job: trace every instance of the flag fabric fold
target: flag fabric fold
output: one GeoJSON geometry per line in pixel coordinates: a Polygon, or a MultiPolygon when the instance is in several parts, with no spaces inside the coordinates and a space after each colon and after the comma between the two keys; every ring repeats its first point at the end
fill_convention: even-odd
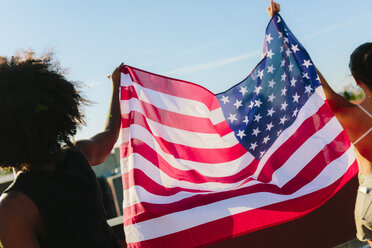
{"type": "Polygon", "coordinates": [[[357,166],[352,146],[341,126],[327,105],[315,68],[307,52],[290,31],[279,14],[275,14],[266,28],[263,58],[246,79],[222,93],[216,95],[201,86],[188,82],[158,75],[126,65],[122,70],[121,93],[122,128],[121,133],[121,162],[124,193],[124,229],[128,247],[199,247],[298,218],[317,208],[333,195],[357,173],[357,166]]]}

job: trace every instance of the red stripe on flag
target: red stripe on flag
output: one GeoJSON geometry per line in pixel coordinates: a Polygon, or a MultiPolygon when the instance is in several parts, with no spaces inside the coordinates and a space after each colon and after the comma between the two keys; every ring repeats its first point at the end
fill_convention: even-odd
{"type": "MultiPolygon", "coordinates": [[[[216,128],[212,123],[209,118],[196,117],[192,116],[185,115],[169,111],[157,108],[150,104],[145,102],[141,102],[141,106],[145,117],[151,120],[166,126],[172,127],[192,132],[203,133],[212,133],[220,134],[221,131],[221,127],[216,128]]],[[[127,119],[130,119],[134,116],[128,116],[128,114],[123,114],[122,116],[127,119]]],[[[130,120],[132,121],[125,127],[129,127],[129,124],[138,124],[134,122],[136,121],[130,120]]],[[[137,112],[133,115],[136,117],[136,115],[142,115],[142,113],[137,112]]],[[[222,132],[226,132],[224,129],[222,132]]]]}
{"type": "Polygon", "coordinates": [[[131,86],[121,86],[121,91],[120,100],[130,100],[132,98],[137,98],[138,100],[138,96],[136,91],[133,85],[129,85],[131,86]]]}
{"type": "Polygon", "coordinates": [[[199,85],[189,82],[163,76],[135,68],[134,67],[126,66],[133,81],[138,84],[146,88],[158,91],[167,94],[179,97],[193,100],[201,102],[205,104],[211,111],[220,107],[219,101],[216,101],[215,95],[207,89],[199,85]]]}
{"type": "Polygon", "coordinates": [[[190,192],[194,193],[211,192],[207,190],[200,190],[185,188],[177,187],[171,188],[165,187],[162,185],[160,185],[145,174],[142,170],[138,169],[134,169],[127,173],[122,174],[122,178],[124,182],[129,182],[124,185],[124,190],[125,190],[133,186],[138,186],[143,187],[147,191],[154,194],[161,196],[170,196],[176,194],[180,192],[190,192]],[[134,181],[138,182],[138,180],[142,180],[138,184],[134,184],[134,181]]]}
{"type": "Polygon", "coordinates": [[[234,131],[232,131],[232,130],[226,121],[223,121],[219,123],[214,125],[215,128],[217,133],[222,137],[234,131]]]}

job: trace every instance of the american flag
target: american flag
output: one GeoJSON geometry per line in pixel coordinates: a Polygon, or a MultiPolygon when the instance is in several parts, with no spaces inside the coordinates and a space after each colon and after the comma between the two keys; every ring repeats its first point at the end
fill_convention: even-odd
{"type": "Polygon", "coordinates": [[[122,128],[121,159],[124,193],[124,228],[128,247],[199,247],[298,218],[317,208],[333,195],[358,172],[352,146],[341,126],[328,107],[314,66],[308,54],[288,28],[279,14],[275,14],[268,25],[265,36],[264,57],[246,79],[224,92],[216,95],[199,85],[158,75],[125,65],[122,71],[121,94],[122,128]]]}

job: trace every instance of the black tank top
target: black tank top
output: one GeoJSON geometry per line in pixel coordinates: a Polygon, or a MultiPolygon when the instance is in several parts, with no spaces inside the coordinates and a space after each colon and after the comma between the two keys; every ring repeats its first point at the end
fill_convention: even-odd
{"type": "Polygon", "coordinates": [[[5,192],[16,191],[21,192],[28,196],[37,206],[43,218],[46,230],[46,237],[41,247],[44,248],[88,247],[107,248],[117,248],[122,247],[115,238],[112,230],[106,221],[106,216],[99,187],[95,175],[88,162],[80,152],[74,148],[67,148],[65,152],[63,159],[57,163],[56,171],[21,172],[5,192]]]}

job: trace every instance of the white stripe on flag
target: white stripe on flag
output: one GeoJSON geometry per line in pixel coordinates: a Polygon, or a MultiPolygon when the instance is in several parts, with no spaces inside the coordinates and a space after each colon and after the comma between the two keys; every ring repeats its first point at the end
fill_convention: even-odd
{"type": "MultiPolygon", "coordinates": [[[[167,141],[175,144],[179,144],[196,148],[207,149],[229,148],[234,146],[239,143],[235,136],[232,132],[228,134],[231,137],[226,137],[223,139],[221,139],[220,135],[216,133],[201,133],[193,132],[172,127],[166,126],[149,119],[146,119],[146,121],[149,126],[151,131],[154,136],[159,137],[167,141]]],[[[131,132],[135,133],[142,132],[145,130],[148,131],[147,129],[141,126],[135,124],[131,124],[131,132]]]]}
{"type": "Polygon", "coordinates": [[[180,97],[174,96],[157,91],[150,89],[144,87],[136,83],[132,83],[134,88],[137,93],[137,96],[139,100],[150,104],[158,108],[173,112],[181,113],[182,114],[191,116],[209,118],[210,116],[210,111],[204,103],[197,101],[180,97]]]}

